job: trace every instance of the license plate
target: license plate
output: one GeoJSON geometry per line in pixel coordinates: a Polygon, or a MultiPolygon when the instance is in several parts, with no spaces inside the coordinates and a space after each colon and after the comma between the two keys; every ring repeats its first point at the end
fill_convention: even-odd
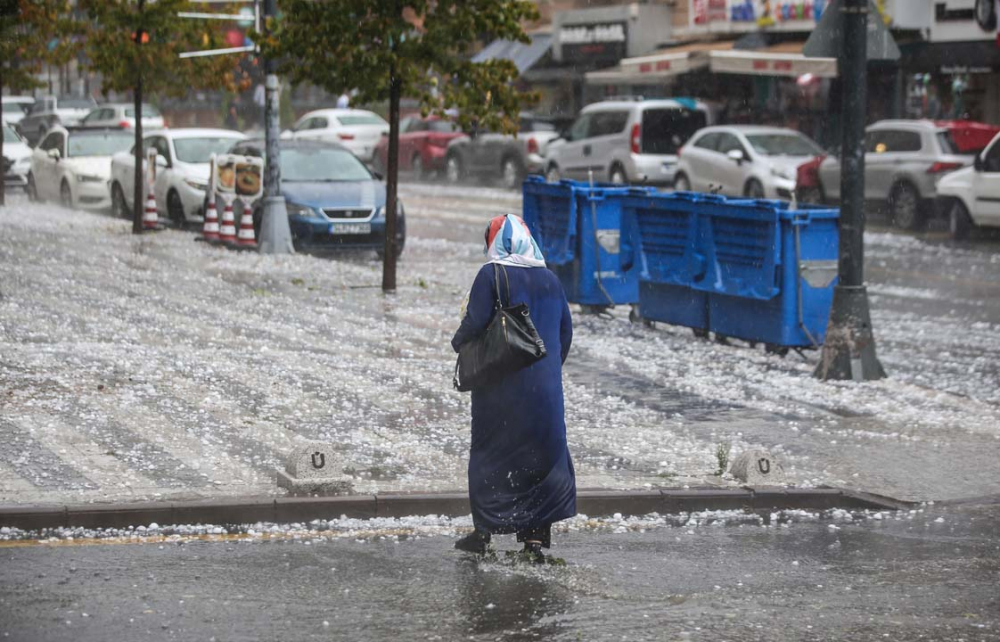
{"type": "Polygon", "coordinates": [[[351,234],[362,235],[371,233],[371,223],[331,223],[329,227],[329,234],[351,234]]]}

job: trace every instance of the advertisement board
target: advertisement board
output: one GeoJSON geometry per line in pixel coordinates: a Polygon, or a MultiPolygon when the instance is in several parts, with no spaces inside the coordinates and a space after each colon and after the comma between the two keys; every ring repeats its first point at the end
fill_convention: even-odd
{"type": "Polygon", "coordinates": [[[577,24],[562,25],[558,32],[558,36],[562,51],[562,60],[596,60],[616,62],[627,55],[627,26],[625,22],[605,22],[603,23],[577,24]]]}
{"type": "Polygon", "coordinates": [[[239,198],[245,202],[258,200],[262,195],[263,189],[263,159],[258,157],[225,154],[216,156],[214,160],[212,180],[216,193],[228,200],[239,198]]]}

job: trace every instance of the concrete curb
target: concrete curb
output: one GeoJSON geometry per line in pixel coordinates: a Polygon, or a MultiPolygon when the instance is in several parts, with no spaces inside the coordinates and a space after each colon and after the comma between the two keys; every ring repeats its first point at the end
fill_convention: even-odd
{"type": "MultiPolygon", "coordinates": [[[[471,513],[467,493],[424,493],[324,497],[239,498],[191,502],[160,502],[117,504],[41,505],[0,506],[0,526],[31,530],[62,527],[117,528],[151,524],[243,524],[260,522],[292,523],[341,517],[364,519],[418,515],[463,516],[471,513]]],[[[909,508],[917,504],[872,494],[829,487],[802,489],[778,487],[666,489],[642,491],[580,490],[577,497],[577,512],[591,516],[665,514],[712,510],[739,510],[759,512],[787,509],[827,510],[832,508],[890,510],[909,508]]]]}

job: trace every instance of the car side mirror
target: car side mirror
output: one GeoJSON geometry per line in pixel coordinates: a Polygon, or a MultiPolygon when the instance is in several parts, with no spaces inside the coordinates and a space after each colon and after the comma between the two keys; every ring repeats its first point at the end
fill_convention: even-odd
{"type": "Polygon", "coordinates": [[[975,172],[980,172],[984,171],[985,165],[984,159],[982,154],[977,154],[974,159],[973,165],[975,172]]]}
{"type": "Polygon", "coordinates": [[[732,160],[738,164],[742,164],[745,160],[745,156],[743,151],[739,149],[734,149],[727,152],[727,157],[732,160]]]}
{"type": "Polygon", "coordinates": [[[384,176],[379,172],[375,171],[370,172],[377,180],[382,181],[384,180],[384,176]]]}
{"type": "Polygon", "coordinates": [[[49,149],[47,153],[49,157],[57,161],[60,159],[61,155],[60,150],[56,148],[52,148],[54,149],[49,149]]]}
{"type": "Polygon", "coordinates": [[[168,167],[168,163],[166,158],[163,155],[159,154],[156,157],[155,163],[157,167],[168,167]]]}

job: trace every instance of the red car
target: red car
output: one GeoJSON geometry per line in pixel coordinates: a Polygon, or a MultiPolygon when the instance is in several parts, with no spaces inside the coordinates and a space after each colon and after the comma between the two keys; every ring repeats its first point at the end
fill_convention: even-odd
{"type": "MultiPolygon", "coordinates": [[[[433,116],[426,118],[415,116],[403,119],[400,123],[399,148],[399,171],[411,171],[418,177],[425,177],[442,171],[445,167],[446,152],[449,142],[456,138],[465,136],[452,121],[433,116]]],[[[383,136],[375,147],[373,163],[375,170],[384,175],[388,164],[388,136],[383,136]]]]}

